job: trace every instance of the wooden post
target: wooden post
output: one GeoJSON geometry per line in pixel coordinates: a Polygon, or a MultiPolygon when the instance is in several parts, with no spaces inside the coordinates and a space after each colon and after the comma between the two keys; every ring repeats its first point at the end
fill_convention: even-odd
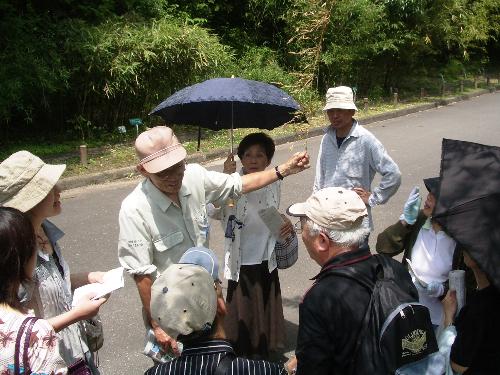
{"type": "Polygon", "coordinates": [[[87,146],[85,145],[80,145],[79,149],[80,153],[80,160],[82,165],[86,165],[88,164],[88,160],[87,155],[88,155],[87,150],[87,146]]]}
{"type": "Polygon", "coordinates": [[[478,87],[478,81],[476,76],[474,76],[474,88],[477,89],[478,87]]]}
{"type": "Polygon", "coordinates": [[[463,93],[464,91],[464,80],[460,80],[460,93],[463,93]]]}
{"type": "Polygon", "coordinates": [[[393,97],[394,97],[393,102],[394,105],[397,105],[398,103],[398,92],[394,92],[393,97]]]}
{"type": "Polygon", "coordinates": [[[425,96],[425,90],[424,88],[420,88],[420,99],[423,99],[425,96]]]}
{"type": "Polygon", "coordinates": [[[368,110],[368,98],[365,97],[363,100],[364,105],[364,109],[365,111],[368,110]]]}
{"type": "Polygon", "coordinates": [[[201,128],[199,125],[198,130],[198,136],[197,145],[197,149],[198,153],[200,151],[201,139],[201,128]]]}

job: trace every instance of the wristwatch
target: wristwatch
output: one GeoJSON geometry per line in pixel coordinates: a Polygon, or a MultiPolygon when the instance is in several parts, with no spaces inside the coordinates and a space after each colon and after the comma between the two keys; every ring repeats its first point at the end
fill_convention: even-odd
{"type": "Polygon", "coordinates": [[[279,180],[283,180],[284,178],[284,176],[279,172],[278,167],[279,166],[275,166],[275,170],[277,177],[279,180]]]}

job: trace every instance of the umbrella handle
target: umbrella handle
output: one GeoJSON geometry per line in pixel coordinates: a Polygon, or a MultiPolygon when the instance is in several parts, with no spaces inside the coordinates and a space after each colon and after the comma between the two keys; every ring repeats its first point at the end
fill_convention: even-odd
{"type": "MultiPolygon", "coordinates": [[[[234,154],[233,137],[233,125],[230,132],[231,134],[230,139],[231,137],[231,150],[230,148],[231,154],[234,154]]],[[[227,202],[227,206],[231,208],[233,208],[235,204],[234,199],[230,198],[229,198],[227,202]]]]}
{"type": "MultiPolygon", "coordinates": [[[[230,148],[231,154],[234,154],[234,143],[233,124],[233,118],[234,112],[233,103],[235,102],[231,102],[231,127],[230,131],[231,145],[231,150],[230,148]]],[[[227,205],[228,207],[233,208],[235,205],[234,199],[230,198],[229,200],[228,198],[227,205]]]]}

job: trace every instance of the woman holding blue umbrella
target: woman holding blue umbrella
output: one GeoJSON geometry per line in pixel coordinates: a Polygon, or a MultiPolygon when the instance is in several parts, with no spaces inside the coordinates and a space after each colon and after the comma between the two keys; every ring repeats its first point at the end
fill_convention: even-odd
{"type": "MultiPolygon", "coordinates": [[[[266,209],[271,206],[278,209],[280,203],[281,179],[259,190],[244,195],[233,205],[226,205],[218,209],[214,216],[222,221],[222,225],[225,232],[225,260],[224,275],[228,279],[227,304],[228,311],[224,324],[227,337],[233,342],[237,355],[252,358],[268,359],[271,352],[283,349],[285,342],[284,320],[280,286],[277,267],[276,252],[277,247],[288,247],[297,249],[298,243],[292,224],[286,216],[280,230],[279,238],[275,238],[259,216],[259,210],[266,209]]],[[[241,175],[265,170],[270,165],[275,149],[274,141],[264,133],[252,133],[243,138],[238,147],[237,153],[242,164],[241,175]]],[[[224,165],[224,173],[235,173],[237,164],[229,158],[224,165]]]]}

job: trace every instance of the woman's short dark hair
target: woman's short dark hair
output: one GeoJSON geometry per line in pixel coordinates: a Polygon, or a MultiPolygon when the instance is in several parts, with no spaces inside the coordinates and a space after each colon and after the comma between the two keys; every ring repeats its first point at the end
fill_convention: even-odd
{"type": "Polygon", "coordinates": [[[14,308],[20,309],[20,302],[18,298],[18,290],[21,283],[29,279],[25,272],[26,265],[34,254],[36,246],[36,242],[34,230],[31,222],[26,215],[14,208],[0,207],[0,303],[5,303],[14,308]]]}
{"type": "Polygon", "coordinates": [[[266,134],[262,132],[257,133],[252,133],[244,137],[239,144],[237,154],[240,160],[242,159],[244,154],[251,146],[258,145],[262,146],[266,154],[267,158],[270,163],[274,155],[275,149],[275,144],[272,138],[266,134]]]}

